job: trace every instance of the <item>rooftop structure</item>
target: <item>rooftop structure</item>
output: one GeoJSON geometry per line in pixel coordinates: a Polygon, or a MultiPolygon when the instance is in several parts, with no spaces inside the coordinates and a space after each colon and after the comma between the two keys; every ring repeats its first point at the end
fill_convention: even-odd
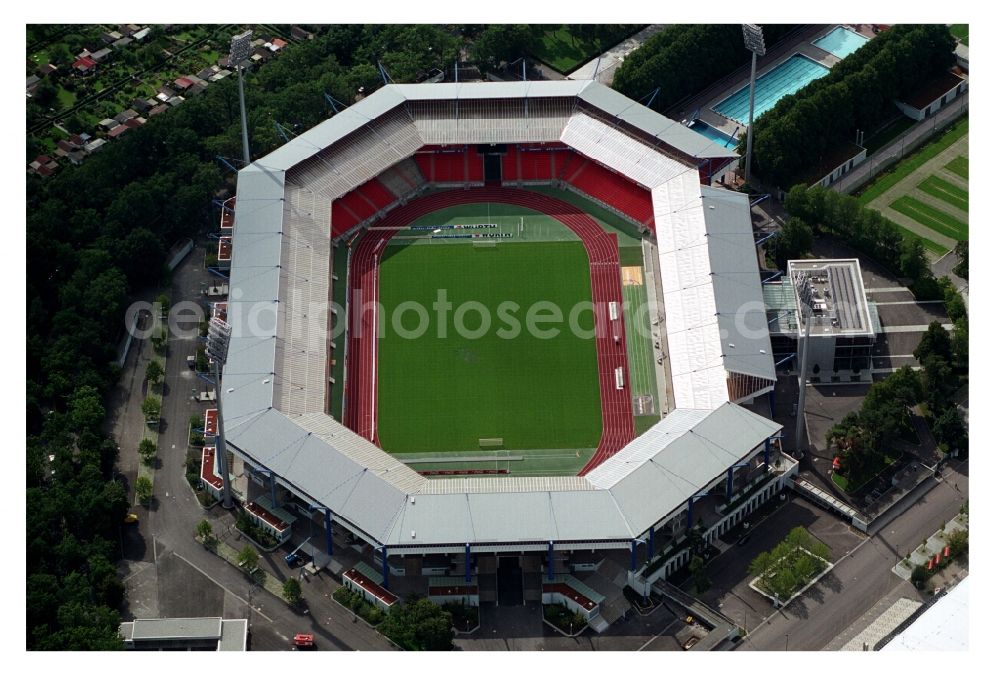
{"type": "Polygon", "coordinates": [[[169,618],[137,619],[131,622],[122,623],[119,630],[127,649],[142,650],[199,650],[246,651],[247,627],[248,623],[246,619],[226,619],[216,618],[169,618]]]}
{"type": "Polygon", "coordinates": [[[815,260],[794,260],[788,262],[788,273],[799,302],[797,321],[799,326],[804,326],[803,309],[813,316],[812,331],[817,333],[845,335],[872,334],[873,323],[864,288],[859,261],[855,259],[836,260],[832,259],[815,260]]]}

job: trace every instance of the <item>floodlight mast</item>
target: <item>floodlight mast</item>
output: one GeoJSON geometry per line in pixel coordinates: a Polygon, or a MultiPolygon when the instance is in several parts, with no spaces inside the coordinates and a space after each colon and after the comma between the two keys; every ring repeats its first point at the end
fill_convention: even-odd
{"type": "Polygon", "coordinates": [[[235,64],[238,78],[238,87],[241,118],[242,140],[243,158],[245,166],[250,164],[250,154],[247,125],[247,121],[244,92],[242,63],[250,57],[252,32],[248,30],[240,34],[233,36],[231,40],[229,63],[231,68],[235,64]]]}
{"type": "Polygon", "coordinates": [[[232,508],[232,493],[230,483],[228,461],[228,452],[224,432],[223,399],[221,387],[221,367],[226,361],[231,333],[231,325],[217,317],[213,317],[209,323],[206,352],[212,360],[214,378],[216,383],[217,423],[216,448],[216,465],[223,482],[223,508],[228,509],[232,508]]]}
{"type": "Polygon", "coordinates": [[[750,185],[752,156],[754,106],[757,55],[763,56],[765,52],[763,29],[757,24],[742,24],[745,47],[752,52],[751,72],[749,98],[749,111],[747,133],[747,145],[744,174],[745,184],[750,185]]]}

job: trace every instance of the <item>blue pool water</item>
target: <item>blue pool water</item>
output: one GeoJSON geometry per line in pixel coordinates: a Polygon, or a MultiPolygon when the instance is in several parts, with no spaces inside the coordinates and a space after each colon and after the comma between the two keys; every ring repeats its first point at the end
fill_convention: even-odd
{"type": "Polygon", "coordinates": [[[698,119],[690,128],[705,137],[717,144],[727,149],[735,147],[738,143],[738,134],[734,136],[724,133],[712,126],[698,119]]]}
{"type": "Polygon", "coordinates": [[[824,50],[833,54],[841,59],[843,59],[864,45],[869,39],[843,26],[839,26],[821,38],[812,43],[824,50]]]}
{"type": "MultiPolygon", "coordinates": [[[[774,106],[781,97],[794,93],[812,81],[826,75],[830,69],[800,54],[796,54],[757,78],[755,97],[755,119],[774,106]]],[[[713,107],[720,114],[746,125],[749,119],[749,84],[713,107]]]]}

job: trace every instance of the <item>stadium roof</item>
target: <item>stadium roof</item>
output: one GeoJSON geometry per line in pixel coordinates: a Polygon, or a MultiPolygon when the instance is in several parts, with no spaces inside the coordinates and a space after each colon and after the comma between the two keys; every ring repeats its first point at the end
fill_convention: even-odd
{"type": "Polygon", "coordinates": [[[971,593],[969,579],[965,578],[946,594],[931,605],[907,628],[887,643],[882,649],[888,651],[950,651],[969,650],[969,597],[971,593]]]}
{"type": "Polygon", "coordinates": [[[700,186],[698,165],[701,159],[737,157],[733,152],[593,81],[389,85],[239,171],[228,314],[233,330],[223,387],[227,441],[252,463],[268,469],[305,498],[316,501],[378,543],[398,546],[454,543],[633,538],[762,443],[779,426],[729,403],[727,379],[731,371],[774,380],[766,327],[761,338],[733,339],[739,310],[756,301],[760,316],[748,324],[765,323],[760,285],[750,280],[756,267],[747,196],[700,186]],[[676,411],[585,477],[428,480],[327,416],[325,405],[328,384],[326,340],[333,321],[326,298],[331,278],[329,236],[331,201],[374,177],[427,144],[560,141],[652,190],[676,411]]]}

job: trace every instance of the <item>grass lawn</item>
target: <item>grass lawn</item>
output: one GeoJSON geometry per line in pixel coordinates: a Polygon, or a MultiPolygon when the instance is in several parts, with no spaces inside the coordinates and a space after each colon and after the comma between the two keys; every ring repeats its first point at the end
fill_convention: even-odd
{"type": "Polygon", "coordinates": [[[964,44],[968,46],[969,44],[969,24],[953,24],[948,28],[953,36],[958,39],[964,44]]]}
{"type": "Polygon", "coordinates": [[[648,303],[645,286],[623,285],[624,318],[626,327],[626,341],[629,363],[630,384],[633,396],[646,395],[653,395],[653,411],[657,410],[656,393],[655,363],[650,333],[648,303]]]}
{"type": "Polygon", "coordinates": [[[526,189],[542,193],[576,206],[582,211],[595,219],[605,231],[618,234],[620,252],[631,245],[641,243],[641,238],[637,226],[607,209],[600,206],[593,201],[574,192],[548,186],[526,186],[526,189]]]}
{"type": "Polygon", "coordinates": [[[63,110],[71,108],[76,103],[76,94],[68,90],[61,86],[58,86],[57,94],[59,105],[59,109],[63,110]]]}
{"type": "Polygon", "coordinates": [[[596,38],[589,40],[573,34],[568,26],[562,25],[557,27],[537,25],[532,27],[535,31],[535,39],[532,50],[537,58],[562,73],[568,74],[587,61],[639,30],[642,26],[632,26],[619,35],[611,36],[607,41],[603,42],[596,38]]]}
{"type": "MultiPolygon", "coordinates": [[[[591,300],[588,261],[581,242],[504,243],[488,249],[461,243],[391,246],[380,267],[380,299],[387,319],[385,334],[379,345],[378,404],[379,437],[384,449],[393,453],[478,451],[480,439],[502,437],[504,449],[582,449],[595,447],[601,434],[600,400],[594,338],[576,338],[563,322],[557,336],[545,339],[531,335],[525,326],[529,306],[542,299],[554,303],[566,317],[574,303],[591,300]],[[479,311],[459,312],[460,305],[474,300],[486,306],[492,324],[482,337],[462,337],[455,328],[455,318],[461,315],[467,333],[484,325],[479,311]],[[396,328],[391,318],[397,307],[412,300],[429,311],[429,328],[421,337],[409,338],[398,333],[414,330],[420,324],[415,310],[399,314],[396,328]],[[446,331],[438,335],[438,314],[432,307],[440,289],[444,289],[453,308],[447,315],[446,331]],[[509,327],[513,317],[523,330],[505,338],[496,333],[509,327]],[[499,304],[511,300],[520,307],[507,306],[509,316],[499,304]]],[[[593,315],[587,311],[580,318],[580,328],[593,330],[593,315]]]]}
{"type": "Polygon", "coordinates": [[[895,165],[892,169],[881,176],[858,196],[862,204],[868,204],[888,190],[929,160],[967,134],[970,126],[967,115],[956,125],[937,138],[895,165]]]}
{"type": "Polygon", "coordinates": [[[958,156],[946,164],[944,167],[953,173],[966,179],[969,179],[969,161],[967,156],[958,156]]]}
{"type": "Polygon", "coordinates": [[[917,123],[916,121],[908,117],[902,115],[884,128],[870,137],[865,139],[864,145],[868,150],[868,156],[872,155],[881,148],[917,123]]]}
{"type": "Polygon", "coordinates": [[[918,188],[925,193],[952,205],[967,212],[969,209],[969,192],[936,175],[931,175],[919,184],[918,188]]]}
{"type": "Polygon", "coordinates": [[[968,239],[968,225],[957,219],[927,204],[909,196],[903,196],[890,204],[891,208],[913,219],[931,229],[949,238],[956,240],[968,239]]]}
{"type": "MultiPolygon", "coordinates": [[[[345,379],[344,370],[345,342],[342,332],[334,341],[336,345],[330,352],[330,358],[336,361],[336,365],[331,366],[331,376],[336,379],[336,383],[330,386],[329,409],[334,418],[340,421],[342,417],[342,405],[345,379]]],[[[339,304],[341,308],[347,308],[347,246],[341,245],[334,248],[333,261],[333,272],[338,279],[332,282],[332,302],[339,304]]],[[[345,314],[342,310],[339,314],[342,322],[345,314]]]]}

